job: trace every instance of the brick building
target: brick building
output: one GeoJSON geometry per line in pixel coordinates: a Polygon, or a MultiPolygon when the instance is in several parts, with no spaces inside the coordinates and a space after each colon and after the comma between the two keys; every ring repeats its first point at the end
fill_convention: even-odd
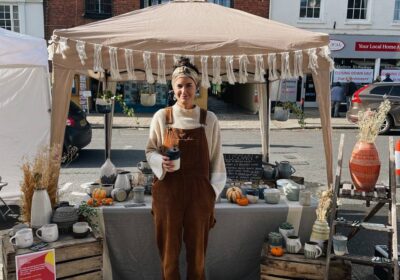
{"type": "MultiPolygon", "coordinates": [[[[69,28],[89,23],[101,19],[103,19],[121,14],[160,3],[168,2],[168,0],[78,0],[74,1],[56,0],[44,0],[43,3],[44,8],[45,38],[49,39],[54,29],[69,28]]],[[[267,18],[269,14],[269,0],[208,0],[209,2],[213,2],[225,6],[241,10],[263,17],[267,18]]]]}

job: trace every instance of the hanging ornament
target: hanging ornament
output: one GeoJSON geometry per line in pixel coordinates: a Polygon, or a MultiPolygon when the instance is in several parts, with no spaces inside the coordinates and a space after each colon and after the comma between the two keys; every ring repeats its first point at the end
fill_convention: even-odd
{"type": "Polygon", "coordinates": [[[221,56],[212,56],[213,60],[213,78],[212,82],[215,84],[220,85],[222,82],[221,73],[220,75],[221,67],[220,69],[221,63],[221,56]]]}
{"type": "Polygon", "coordinates": [[[166,79],[165,62],[165,53],[158,53],[157,56],[158,67],[157,78],[157,82],[160,84],[166,84],[166,79]]]}
{"type": "Polygon", "coordinates": [[[201,56],[201,60],[202,74],[201,86],[204,88],[209,88],[210,86],[210,84],[208,74],[208,66],[207,62],[208,60],[208,56],[201,56]]]}
{"type": "Polygon", "coordinates": [[[276,53],[272,53],[268,54],[268,62],[269,76],[269,80],[277,80],[279,78],[277,73],[276,64],[276,53]]]}
{"type": "Polygon", "coordinates": [[[259,82],[265,82],[265,80],[264,75],[265,75],[263,55],[259,54],[254,56],[255,58],[255,68],[254,81],[259,82]]]}
{"type": "Polygon", "coordinates": [[[134,67],[133,50],[129,49],[125,49],[125,59],[126,69],[129,80],[137,80],[135,73],[134,67]]]}
{"type": "Polygon", "coordinates": [[[102,60],[102,45],[100,44],[94,44],[94,62],[93,71],[98,72],[104,72],[104,70],[102,60]]]}
{"type": "Polygon", "coordinates": [[[249,64],[249,60],[247,56],[248,55],[241,55],[239,58],[239,83],[243,84],[246,83],[247,83],[247,79],[248,75],[247,70],[247,65],[249,64]]]}
{"type": "Polygon", "coordinates": [[[111,78],[114,80],[120,80],[121,78],[119,70],[118,61],[118,49],[115,47],[109,47],[110,63],[110,68],[111,78]]]}
{"type": "Polygon", "coordinates": [[[294,67],[293,76],[296,78],[300,76],[301,78],[303,75],[303,54],[302,50],[298,50],[294,52],[294,67]]]}
{"type": "Polygon", "coordinates": [[[233,70],[233,56],[227,56],[225,57],[226,67],[226,71],[227,77],[229,84],[235,84],[236,80],[233,70]]]}
{"type": "Polygon", "coordinates": [[[290,68],[289,53],[290,52],[283,52],[279,55],[281,55],[281,79],[287,79],[291,78],[290,68]]]}
{"type": "Polygon", "coordinates": [[[76,43],[76,49],[82,65],[85,65],[85,61],[87,58],[87,57],[85,49],[85,44],[87,44],[83,41],[78,40],[76,43]]]}
{"type": "Polygon", "coordinates": [[[149,84],[153,84],[155,80],[154,79],[152,71],[151,62],[151,53],[146,51],[143,54],[144,65],[145,69],[146,79],[149,84]]]}

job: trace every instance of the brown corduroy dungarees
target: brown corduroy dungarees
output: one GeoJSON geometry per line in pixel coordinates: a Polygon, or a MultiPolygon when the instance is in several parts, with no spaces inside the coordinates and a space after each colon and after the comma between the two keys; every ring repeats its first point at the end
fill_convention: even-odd
{"type": "Polygon", "coordinates": [[[180,170],[173,172],[167,172],[163,180],[155,180],[152,190],[153,200],[152,209],[155,223],[157,243],[161,258],[163,279],[170,280],[180,280],[179,269],[179,255],[181,250],[182,236],[186,247],[187,269],[187,279],[194,280],[200,280],[205,279],[204,266],[209,229],[215,224],[214,213],[215,193],[210,183],[210,166],[208,146],[204,128],[207,111],[201,109],[200,120],[201,127],[193,129],[178,129],[170,127],[173,122],[172,107],[166,109],[166,128],[163,146],[163,152],[177,145],[181,152],[181,159],[180,170]]]}

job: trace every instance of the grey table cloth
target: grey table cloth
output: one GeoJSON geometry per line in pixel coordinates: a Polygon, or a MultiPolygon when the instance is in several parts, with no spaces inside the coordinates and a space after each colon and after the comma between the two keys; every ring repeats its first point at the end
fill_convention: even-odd
{"type": "MultiPolygon", "coordinates": [[[[279,204],[267,204],[263,201],[243,207],[224,201],[216,204],[215,213],[217,222],[215,226],[210,232],[206,261],[206,277],[210,280],[241,280],[260,279],[260,258],[264,239],[270,231],[277,231],[280,224],[288,220],[294,224],[303,243],[309,240],[313,223],[316,217],[315,213],[316,205],[315,201],[310,207],[302,207],[296,202],[289,202],[283,196],[279,204]]],[[[112,207],[103,207],[101,216],[103,227],[105,254],[104,278],[118,280],[130,279],[141,280],[156,280],[161,279],[160,261],[156,245],[151,210],[151,198],[146,197],[146,206],[135,208],[125,208],[122,203],[112,207]]],[[[181,277],[185,280],[185,258],[183,245],[180,261],[181,277]]]]}

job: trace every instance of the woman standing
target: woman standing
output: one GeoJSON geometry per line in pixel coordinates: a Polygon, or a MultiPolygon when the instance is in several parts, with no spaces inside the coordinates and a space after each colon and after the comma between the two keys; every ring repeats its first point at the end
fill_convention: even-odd
{"type": "Polygon", "coordinates": [[[195,93],[199,83],[199,73],[196,67],[190,63],[187,58],[181,58],[172,75],[172,85],[177,103],[171,107],[159,110],[154,116],[150,128],[150,133],[146,151],[146,157],[156,177],[152,188],[153,202],[152,209],[155,223],[157,243],[162,263],[162,269],[163,279],[172,280],[180,279],[179,270],[179,255],[181,250],[182,236],[186,247],[187,279],[197,280],[205,279],[204,266],[209,230],[215,225],[214,212],[214,206],[215,200],[222,190],[225,184],[226,178],[225,164],[223,158],[218,120],[214,114],[200,108],[194,104],[195,93]],[[174,164],[166,154],[167,150],[175,147],[180,149],[180,168],[175,171],[174,164]]]}

